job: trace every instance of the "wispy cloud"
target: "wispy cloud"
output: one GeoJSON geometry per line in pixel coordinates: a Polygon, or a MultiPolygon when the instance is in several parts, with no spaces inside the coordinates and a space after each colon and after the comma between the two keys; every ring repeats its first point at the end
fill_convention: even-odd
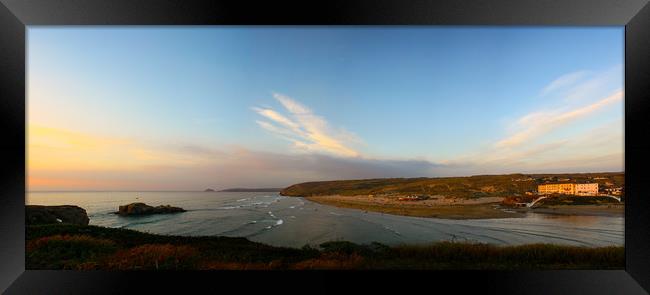
{"type": "Polygon", "coordinates": [[[515,128],[519,130],[515,133],[499,141],[494,145],[498,148],[503,148],[514,147],[525,143],[535,137],[538,137],[557,129],[580,118],[584,117],[608,105],[623,99],[623,91],[619,90],[614,93],[593,103],[574,110],[564,111],[565,112],[548,111],[534,112],[524,116],[517,121],[515,128]]]}
{"type": "Polygon", "coordinates": [[[208,187],[217,188],[242,187],[280,187],[307,181],[391,177],[408,177],[431,176],[444,167],[424,160],[392,160],[370,159],[358,157],[342,157],[317,153],[292,154],[254,150],[239,146],[229,147],[214,147],[189,144],[176,145],[146,144],[138,141],[123,145],[111,145],[105,150],[89,149],[57,150],[59,147],[41,145],[39,150],[30,147],[28,161],[28,189],[33,190],[82,190],[86,189],[125,190],[201,190],[208,187]],[[92,162],[98,158],[110,158],[112,165],[92,162]],[[55,161],[48,166],[38,165],[41,161],[55,161]]]}
{"type": "Polygon", "coordinates": [[[532,172],[562,172],[619,171],[624,169],[622,126],[622,120],[617,120],[593,128],[570,138],[564,138],[511,148],[497,148],[493,147],[479,152],[463,156],[444,163],[450,168],[455,168],[455,173],[466,174],[532,172]]]}
{"type": "Polygon", "coordinates": [[[544,87],[539,95],[545,99],[560,99],[566,103],[578,103],[584,99],[592,99],[601,95],[612,91],[621,87],[622,83],[623,64],[618,64],[603,70],[595,71],[589,71],[585,70],[577,71],[563,75],[557,78],[544,87]]]}
{"type": "Polygon", "coordinates": [[[288,114],[284,115],[270,108],[253,107],[253,111],[264,117],[267,121],[260,120],[256,121],[259,126],[277,136],[292,143],[294,148],[298,150],[308,152],[325,153],[337,156],[348,157],[357,157],[361,155],[358,151],[351,147],[351,139],[356,137],[349,132],[344,130],[335,130],[331,128],[326,120],[322,117],[317,115],[310,109],[306,106],[287,96],[275,93],[273,97],[284,107],[288,114]]]}
{"type": "Polygon", "coordinates": [[[577,71],[575,72],[569,73],[559,77],[550,83],[541,90],[541,95],[546,95],[555,91],[566,88],[576,83],[585,77],[589,72],[587,71],[577,71]]]}
{"type": "Polygon", "coordinates": [[[468,169],[469,173],[500,173],[530,171],[577,171],[618,170],[623,168],[622,118],[600,126],[584,125],[574,125],[588,118],[592,118],[600,111],[617,106],[624,98],[621,76],[622,65],[618,65],[600,72],[578,71],[560,76],[541,90],[543,100],[539,101],[543,106],[518,118],[506,127],[506,135],[484,145],[469,153],[441,162],[448,165],[468,169]]]}

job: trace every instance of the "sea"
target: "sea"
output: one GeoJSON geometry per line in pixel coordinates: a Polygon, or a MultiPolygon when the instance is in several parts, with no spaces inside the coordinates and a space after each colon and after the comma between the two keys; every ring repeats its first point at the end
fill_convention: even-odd
{"type": "Polygon", "coordinates": [[[472,242],[506,245],[518,245],[534,243],[546,243],[592,247],[616,245],[624,245],[624,217],[600,216],[568,216],[533,213],[526,213],[525,217],[471,220],[455,220],[400,216],[360,210],[334,207],[315,203],[299,197],[287,197],[271,192],[27,192],[26,204],[41,205],[76,205],[85,209],[89,216],[91,225],[128,229],[158,234],[192,236],[215,236],[244,237],[250,240],[276,246],[292,247],[315,246],[328,241],[348,241],[361,244],[376,242],[388,245],[413,244],[424,244],[441,241],[472,242]],[[183,213],[128,217],[115,215],[119,205],[141,202],[154,206],[170,205],[184,208],[189,211],[183,213]]]}

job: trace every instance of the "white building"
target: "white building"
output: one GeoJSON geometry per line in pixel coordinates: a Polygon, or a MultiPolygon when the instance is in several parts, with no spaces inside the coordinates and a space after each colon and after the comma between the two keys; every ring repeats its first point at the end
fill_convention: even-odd
{"type": "Polygon", "coordinates": [[[579,183],[575,184],[575,193],[576,195],[585,196],[594,196],[598,195],[598,183],[579,183]]]}

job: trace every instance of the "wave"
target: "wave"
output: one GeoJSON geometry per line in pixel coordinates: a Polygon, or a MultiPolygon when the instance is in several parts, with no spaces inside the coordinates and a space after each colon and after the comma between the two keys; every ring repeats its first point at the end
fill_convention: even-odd
{"type": "Polygon", "coordinates": [[[268,227],[265,227],[266,230],[271,229],[278,226],[282,225],[285,222],[281,219],[277,219],[275,224],[267,226],[268,227]]]}
{"type": "Polygon", "coordinates": [[[402,236],[399,232],[389,227],[384,225],[383,228],[393,233],[398,236],[402,236]]]}

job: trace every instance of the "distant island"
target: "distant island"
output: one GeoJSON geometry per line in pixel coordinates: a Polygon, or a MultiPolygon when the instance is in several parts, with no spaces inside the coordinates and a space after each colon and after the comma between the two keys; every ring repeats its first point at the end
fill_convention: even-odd
{"type": "Polygon", "coordinates": [[[203,191],[205,192],[215,192],[215,190],[211,188],[208,188],[203,191]]]}
{"type": "Polygon", "coordinates": [[[284,189],[282,188],[231,188],[227,189],[221,190],[218,192],[279,192],[284,189]]]}
{"type": "Polygon", "coordinates": [[[624,215],[624,180],[625,176],[623,172],[603,172],[598,173],[530,174],[482,175],[465,177],[415,178],[395,178],[325,181],[298,183],[279,191],[282,196],[304,197],[308,200],[326,205],[399,215],[455,219],[473,219],[519,217],[526,211],[531,210],[542,213],[574,215],[624,215]],[[569,193],[558,193],[548,194],[537,190],[541,184],[593,184],[597,191],[588,197],[569,193]],[[549,197],[539,200],[543,196],[549,197]]]}

